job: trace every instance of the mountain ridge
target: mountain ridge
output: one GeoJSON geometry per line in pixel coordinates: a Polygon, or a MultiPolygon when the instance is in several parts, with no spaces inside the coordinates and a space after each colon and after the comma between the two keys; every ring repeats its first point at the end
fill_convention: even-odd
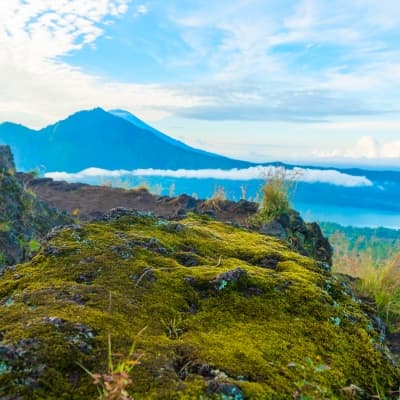
{"type": "Polygon", "coordinates": [[[65,119],[38,130],[33,130],[18,124],[7,122],[0,125],[0,143],[10,145],[15,155],[17,165],[19,169],[24,170],[34,169],[43,164],[46,170],[76,172],[86,168],[95,166],[100,168],[113,169],[154,168],[168,169],[191,168],[195,169],[218,168],[226,169],[248,167],[255,164],[249,162],[237,160],[193,148],[173,139],[150,127],[143,122],[135,124],[98,107],[91,110],[84,110],[73,114],[65,119]]]}

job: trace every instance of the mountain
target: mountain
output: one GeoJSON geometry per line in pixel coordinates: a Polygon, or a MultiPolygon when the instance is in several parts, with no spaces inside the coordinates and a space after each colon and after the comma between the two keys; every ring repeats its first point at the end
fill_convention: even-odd
{"type": "Polygon", "coordinates": [[[46,171],[59,171],[76,172],[90,167],[94,167],[114,170],[119,169],[130,170],[140,168],[173,169],[185,168],[190,169],[218,168],[225,169],[250,167],[253,163],[235,160],[193,148],[173,139],[149,126],[131,114],[121,110],[115,110],[107,112],[100,108],[87,111],[80,111],[61,121],[40,130],[32,130],[21,125],[6,122],[0,125],[0,144],[6,144],[10,145],[15,155],[17,167],[22,170],[28,170],[43,166],[46,171]]]}

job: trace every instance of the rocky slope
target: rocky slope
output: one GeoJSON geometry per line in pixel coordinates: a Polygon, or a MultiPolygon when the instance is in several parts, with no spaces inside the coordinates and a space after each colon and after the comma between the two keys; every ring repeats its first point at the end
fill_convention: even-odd
{"type": "Polygon", "coordinates": [[[17,178],[13,158],[9,146],[0,146],[0,269],[6,265],[11,265],[25,260],[30,254],[38,249],[40,239],[54,226],[67,223],[71,223],[72,218],[51,208],[44,202],[38,199],[34,193],[26,189],[21,181],[17,178]]]}
{"type": "Polygon", "coordinates": [[[386,348],[380,325],[353,296],[346,281],[319,267],[318,263],[291,250],[283,241],[210,219],[193,215],[177,222],[126,209],[117,209],[89,223],[62,228],[52,232],[40,251],[31,261],[8,270],[0,279],[0,310],[2,318],[0,341],[0,399],[94,399],[97,389],[83,367],[99,374],[107,372],[108,352],[115,363],[128,353],[133,338],[146,326],[145,331],[137,338],[128,390],[135,399],[326,399],[367,398],[384,393],[390,398],[391,391],[399,386],[399,372],[386,348]],[[111,350],[107,351],[109,334],[111,338],[111,350]]]}
{"type": "Polygon", "coordinates": [[[4,255],[0,279],[0,400],[47,399],[94,399],[98,390],[87,370],[96,373],[96,380],[117,378],[113,385],[120,383],[122,375],[110,373],[110,357],[115,368],[129,354],[124,370],[130,382],[128,392],[136,399],[323,399],[370,398],[375,395],[393,398],[400,383],[399,370],[386,346],[384,329],[369,307],[354,298],[346,278],[332,275],[329,269],[331,247],[316,224],[306,224],[294,210],[260,227],[250,224],[258,205],[248,202],[202,201],[186,196],[171,198],[154,196],[144,190],[123,190],[38,179],[16,173],[9,147],[0,147],[0,240],[0,248],[4,255]],[[49,207],[43,200],[79,216],[83,223],[72,225],[72,218],[49,207]],[[104,210],[115,205],[139,208],[142,212],[120,207],[104,214],[104,210]],[[35,257],[25,264],[13,265],[30,255],[35,257]],[[43,239],[49,227],[64,225],[54,229],[43,239]],[[133,339],[137,345],[129,356],[133,339]]]}
{"type": "Polygon", "coordinates": [[[57,208],[71,213],[76,212],[82,220],[89,220],[113,208],[120,207],[132,208],[143,211],[151,211],[158,217],[178,219],[191,211],[201,215],[207,215],[221,221],[235,223],[287,241],[303,255],[310,256],[324,263],[331,264],[332,254],[332,249],[328,241],[323,235],[318,224],[304,222],[299,213],[293,210],[288,213],[261,227],[251,225],[251,218],[258,210],[257,203],[242,200],[238,202],[234,202],[222,200],[199,200],[187,195],[182,195],[175,198],[153,195],[146,190],[127,190],[102,186],[92,186],[84,184],[60,182],[49,179],[35,179],[25,174],[19,174],[20,179],[26,182],[26,186],[40,198],[57,208]]]}

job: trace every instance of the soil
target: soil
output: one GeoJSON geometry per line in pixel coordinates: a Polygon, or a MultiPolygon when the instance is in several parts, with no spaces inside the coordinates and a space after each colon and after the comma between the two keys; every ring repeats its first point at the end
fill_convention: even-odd
{"type": "Polygon", "coordinates": [[[191,211],[212,216],[219,220],[247,225],[249,217],[257,211],[258,204],[246,201],[233,202],[224,200],[217,201],[209,200],[199,200],[187,195],[182,195],[172,198],[165,196],[159,196],[151,194],[145,189],[135,189],[129,190],[104,186],[95,186],[79,183],[73,183],[61,182],[46,178],[33,179],[27,174],[18,174],[25,184],[43,200],[55,208],[77,215],[83,220],[89,220],[96,217],[113,208],[122,207],[151,212],[159,217],[174,218],[181,216],[191,211]]]}

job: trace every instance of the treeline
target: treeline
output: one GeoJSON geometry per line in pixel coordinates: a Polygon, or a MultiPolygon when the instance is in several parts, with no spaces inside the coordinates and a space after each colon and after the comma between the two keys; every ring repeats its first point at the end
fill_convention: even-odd
{"type": "Polygon", "coordinates": [[[329,239],[334,248],[336,261],[345,256],[353,256],[358,257],[367,254],[375,264],[379,264],[393,258],[400,253],[400,230],[384,228],[361,228],[349,226],[345,227],[338,224],[325,222],[320,224],[324,233],[329,239]]]}

